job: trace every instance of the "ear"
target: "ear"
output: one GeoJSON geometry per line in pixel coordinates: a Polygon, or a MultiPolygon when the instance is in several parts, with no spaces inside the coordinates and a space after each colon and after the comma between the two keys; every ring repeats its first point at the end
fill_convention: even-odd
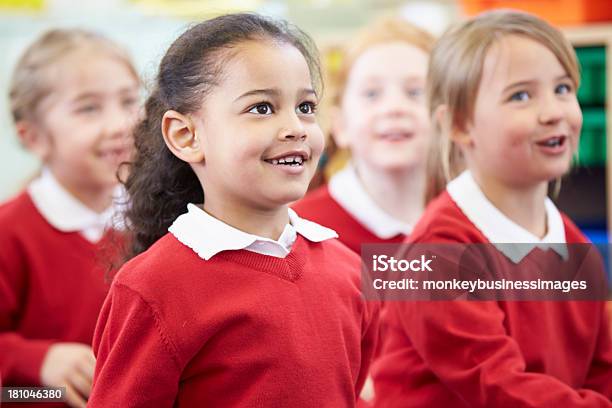
{"type": "Polygon", "coordinates": [[[474,144],[470,135],[468,126],[459,127],[451,123],[451,120],[447,105],[442,104],[435,109],[433,117],[435,123],[442,129],[444,133],[448,134],[452,142],[460,146],[468,147],[474,144]]]}
{"type": "Polygon", "coordinates": [[[38,157],[43,163],[48,157],[51,150],[51,142],[48,135],[44,133],[38,125],[32,121],[22,120],[15,124],[17,134],[20,141],[23,146],[38,157]]]}
{"type": "Polygon", "coordinates": [[[335,107],[330,108],[330,116],[331,134],[334,141],[337,146],[342,149],[348,149],[350,142],[350,136],[347,131],[343,114],[341,108],[337,106],[333,106],[335,107]]]}
{"type": "Polygon", "coordinates": [[[202,144],[196,132],[196,127],[191,117],[182,114],[173,110],[169,110],[164,113],[161,124],[163,137],[167,146],[175,156],[184,161],[190,163],[198,163],[204,161],[204,153],[202,148],[202,144]]]}

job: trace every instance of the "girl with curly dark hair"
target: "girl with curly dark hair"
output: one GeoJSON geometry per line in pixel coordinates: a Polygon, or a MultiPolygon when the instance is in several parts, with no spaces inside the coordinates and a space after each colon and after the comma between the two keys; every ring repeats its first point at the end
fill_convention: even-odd
{"type": "Polygon", "coordinates": [[[315,48],[305,34],[286,24],[252,14],[236,14],[216,18],[191,27],[172,44],[161,62],[156,86],[146,104],[146,115],[134,134],[137,152],[127,184],[131,200],[127,223],[133,236],[132,259],[118,272],[101,314],[94,339],[97,364],[89,407],[238,406],[297,406],[301,407],[354,406],[366,376],[376,336],[378,306],[360,297],[359,258],[337,241],[335,232],[298,217],[287,205],[304,195],[323,148],[323,136],[314,115],[319,95],[319,71],[315,48]]]}

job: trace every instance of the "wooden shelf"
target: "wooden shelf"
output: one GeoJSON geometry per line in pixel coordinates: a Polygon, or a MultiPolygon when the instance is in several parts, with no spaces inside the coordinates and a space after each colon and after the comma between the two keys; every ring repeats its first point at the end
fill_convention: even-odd
{"type": "Polygon", "coordinates": [[[610,231],[612,227],[612,163],[609,162],[612,157],[612,24],[608,23],[602,24],[598,23],[575,27],[562,28],[563,32],[575,47],[601,46],[605,47],[606,75],[606,95],[605,102],[607,127],[606,132],[607,149],[606,156],[606,179],[605,183],[606,189],[606,202],[607,228],[609,240],[611,235],[610,231]]]}

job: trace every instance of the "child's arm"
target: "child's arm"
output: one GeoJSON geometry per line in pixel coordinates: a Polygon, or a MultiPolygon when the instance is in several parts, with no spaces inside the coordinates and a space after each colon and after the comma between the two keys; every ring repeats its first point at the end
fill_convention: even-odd
{"type": "Polygon", "coordinates": [[[438,301],[434,302],[412,302],[390,303],[387,307],[393,308],[392,319],[397,320],[428,367],[445,385],[464,400],[470,407],[568,407],[579,408],[612,407],[612,402],[605,396],[592,390],[584,389],[576,390],[552,376],[538,373],[526,372],[526,364],[517,343],[507,334],[503,323],[505,315],[496,302],[486,301],[473,302],[463,301],[438,301]]]}
{"type": "Polygon", "coordinates": [[[172,407],[177,396],[181,368],[179,364],[175,345],[167,335],[160,317],[150,304],[145,301],[138,292],[122,284],[114,283],[100,313],[94,337],[93,346],[97,361],[91,397],[87,407],[172,407]]]}
{"type": "MultiPolygon", "coordinates": [[[[0,368],[5,384],[17,386],[48,386],[67,387],[67,403],[74,407],[85,407],[86,399],[89,395],[95,362],[90,345],[74,343],[63,343],[50,339],[29,339],[14,331],[18,324],[20,312],[24,307],[24,295],[27,290],[28,273],[24,268],[25,262],[16,257],[4,257],[0,256],[0,368]]],[[[18,249],[9,247],[10,242],[3,248],[14,254],[20,253],[18,249]]]]}
{"type": "Polygon", "coordinates": [[[612,304],[611,302],[602,302],[602,320],[599,329],[599,335],[595,352],[591,368],[588,374],[585,384],[585,388],[592,389],[605,395],[608,399],[612,400],[612,329],[610,320],[611,318],[609,305],[612,304]]]}
{"type": "Polygon", "coordinates": [[[362,325],[362,331],[361,364],[360,370],[355,389],[355,395],[359,397],[369,373],[371,363],[378,346],[379,328],[379,323],[380,303],[377,301],[366,301],[362,325]]]}
{"type": "MultiPolygon", "coordinates": [[[[37,386],[41,385],[40,374],[43,361],[53,340],[27,339],[14,331],[20,315],[19,309],[22,305],[23,300],[20,295],[26,291],[26,272],[23,265],[0,256],[0,369],[4,384],[19,384],[37,386]]],[[[5,245],[1,250],[4,251],[13,251],[5,245]]]]}

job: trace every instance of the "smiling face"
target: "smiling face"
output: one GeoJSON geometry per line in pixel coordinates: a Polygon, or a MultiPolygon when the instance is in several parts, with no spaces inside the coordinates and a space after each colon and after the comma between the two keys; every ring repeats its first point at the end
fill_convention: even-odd
{"type": "Polygon", "coordinates": [[[334,130],[335,141],[342,147],[348,147],[358,167],[363,164],[378,170],[393,170],[423,167],[429,140],[429,120],[424,92],[428,60],[427,54],[421,49],[404,42],[394,42],[374,45],[358,57],[350,71],[338,118],[334,130]]]}
{"type": "Polygon", "coordinates": [[[485,59],[472,120],[457,138],[464,152],[469,168],[483,178],[494,179],[511,187],[530,187],[553,180],[568,171],[572,156],[577,147],[582,121],[582,116],[578,103],[574,84],[555,55],[545,46],[531,39],[515,35],[507,35],[490,48],[485,59]]]}
{"type": "Polygon", "coordinates": [[[109,55],[101,54],[93,55],[88,51],[73,53],[65,57],[55,66],[50,74],[54,82],[52,92],[42,101],[38,111],[36,127],[38,133],[36,149],[42,160],[50,169],[62,185],[78,197],[90,191],[114,187],[117,183],[116,172],[120,163],[129,159],[131,151],[131,129],[137,116],[139,84],[126,63],[109,55]]]}
{"type": "Polygon", "coordinates": [[[191,164],[202,184],[205,192],[205,207],[218,206],[264,210],[277,209],[303,196],[314,173],[323,148],[323,135],[314,115],[317,101],[308,66],[303,56],[295,47],[283,43],[267,41],[247,41],[232,48],[232,56],[224,66],[219,83],[207,94],[200,110],[191,115],[194,122],[196,136],[200,142],[204,157],[203,163],[191,164]]]}

